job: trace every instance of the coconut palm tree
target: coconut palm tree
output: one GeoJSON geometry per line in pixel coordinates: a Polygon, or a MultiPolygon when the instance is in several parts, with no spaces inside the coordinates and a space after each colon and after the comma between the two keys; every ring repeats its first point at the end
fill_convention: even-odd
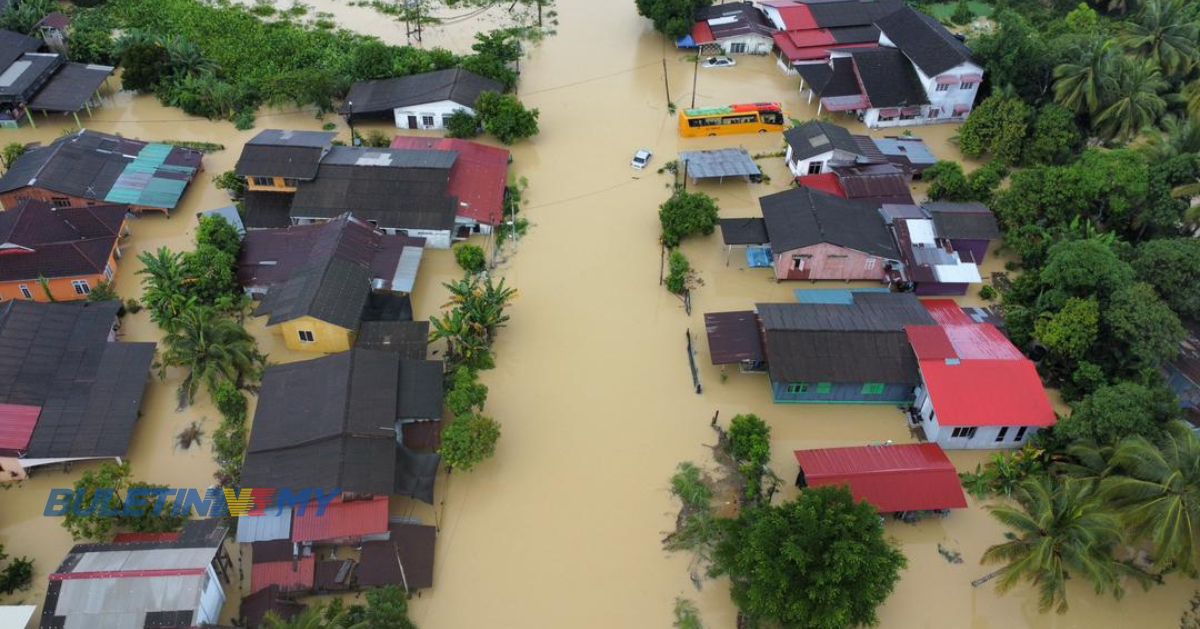
{"type": "Polygon", "coordinates": [[[1178,569],[1190,576],[1195,576],[1200,568],[1200,438],[1185,424],[1177,422],[1170,424],[1161,445],[1157,446],[1141,436],[1129,438],[1118,445],[1111,462],[1117,472],[1104,480],[1101,486],[1104,497],[1118,508],[1124,521],[1136,538],[1150,540],[1155,548],[1155,568],[1161,570],[1178,569]]]}
{"type": "Polygon", "coordinates": [[[180,408],[191,403],[200,385],[204,384],[211,395],[224,380],[241,387],[249,380],[256,380],[266,361],[265,356],[259,353],[254,338],[234,320],[220,316],[210,308],[193,306],[184,311],[179,317],[178,326],[164,338],[165,351],[162,356],[159,375],[164,378],[167,367],[182,367],[188,371],[178,390],[180,408]]]}
{"type": "Polygon", "coordinates": [[[1039,609],[1044,612],[1054,607],[1061,614],[1067,610],[1067,580],[1074,576],[1090,582],[1097,593],[1111,592],[1118,597],[1124,595],[1120,578],[1131,570],[1114,559],[1113,550],[1121,540],[1122,531],[1119,519],[1107,511],[1097,497],[1094,483],[1067,480],[1055,485],[1049,478],[1040,477],[1026,480],[1013,495],[1019,506],[1004,504],[987,507],[994,517],[1014,532],[1007,534],[1009,541],[989,547],[982,557],[982,563],[1003,563],[1002,568],[972,583],[977,585],[997,577],[997,588],[1002,594],[1025,580],[1038,589],[1039,609]]]}
{"type": "Polygon", "coordinates": [[[1106,93],[1111,90],[1117,53],[1113,42],[1109,40],[1079,51],[1077,62],[1061,64],[1054,69],[1054,95],[1056,103],[1078,114],[1083,113],[1096,114],[1101,107],[1106,93]]]}
{"type": "Polygon", "coordinates": [[[1119,64],[1112,95],[1113,99],[1094,120],[1095,125],[1104,137],[1121,141],[1129,141],[1144,129],[1156,123],[1165,111],[1166,102],[1160,94],[1168,87],[1157,67],[1150,61],[1138,61],[1124,57],[1119,64]]]}
{"type": "Polygon", "coordinates": [[[1200,121],[1200,78],[1187,84],[1181,89],[1181,96],[1183,99],[1188,113],[1193,120],[1200,121]]]}
{"type": "Polygon", "coordinates": [[[1185,7],[1183,0],[1146,0],[1141,10],[1134,19],[1127,21],[1121,40],[1125,47],[1139,56],[1153,62],[1168,77],[1181,77],[1187,74],[1196,62],[1198,52],[1197,43],[1200,27],[1185,7]]]}
{"type": "Polygon", "coordinates": [[[161,40],[161,44],[166,52],[172,72],[178,76],[191,76],[210,75],[216,72],[216,66],[212,61],[205,57],[199,46],[192,42],[183,39],[177,36],[170,36],[161,40]]]}
{"type": "Polygon", "coordinates": [[[1188,118],[1180,118],[1173,115],[1168,115],[1161,120],[1162,133],[1149,134],[1144,145],[1139,148],[1155,163],[1161,163],[1178,156],[1196,153],[1200,153],[1200,122],[1195,122],[1188,118]]]}

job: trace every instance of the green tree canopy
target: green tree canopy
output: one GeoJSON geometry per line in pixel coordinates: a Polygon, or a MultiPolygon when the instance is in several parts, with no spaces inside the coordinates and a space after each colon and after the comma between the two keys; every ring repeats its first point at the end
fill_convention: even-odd
{"type": "Polygon", "coordinates": [[[702,192],[677,191],[674,195],[660,206],[659,216],[662,229],[661,242],[668,247],[677,247],[683,238],[696,234],[708,235],[713,233],[718,223],[718,208],[715,199],[702,192]]]}
{"type": "Polygon", "coordinates": [[[994,94],[977,106],[960,129],[958,137],[959,146],[965,156],[977,158],[989,153],[994,159],[1006,164],[1015,165],[1020,161],[1023,151],[1031,117],[1031,110],[1021,99],[994,94]]]}
{"type": "Polygon", "coordinates": [[[856,503],[846,487],[806,488],[796,500],[777,506],[764,506],[742,512],[738,519],[731,522],[716,551],[712,571],[714,575],[727,574],[731,581],[731,595],[741,611],[754,620],[815,629],[837,629],[878,623],[877,609],[891,593],[907,560],[885,536],[884,526],[875,509],[866,502],[856,503]]]}
{"type": "Polygon", "coordinates": [[[968,200],[971,195],[962,166],[957,162],[940,159],[922,173],[922,180],[928,183],[928,194],[931,200],[959,201],[968,200]]]}
{"type": "Polygon", "coordinates": [[[443,430],[442,441],[439,451],[444,461],[450,468],[468,472],[480,463],[494,455],[496,446],[501,433],[500,425],[492,418],[475,413],[467,413],[458,416],[443,430]]]}
{"type": "Polygon", "coordinates": [[[1100,387],[1093,393],[1073,405],[1071,414],[1060,421],[1053,430],[1073,441],[1088,440],[1102,446],[1114,445],[1128,436],[1141,435],[1153,440],[1162,435],[1166,427],[1179,416],[1178,402],[1170,391],[1160,386],[1148,387],[1132,382],[1122,382],[1100,387]]]}
{"type": "Polygon", "coordinates": [[[1072,297],[1067,300],[1062,309],[1054,313],[1044,312],[1035,325],[1035,336],[1056,359],[1069,363],[1075,363],[1085,358],[1092,350],[1098,338],[1100,330],[1100,304],[1093,298],[1083,299],[1072,297]]]}
{"type": "Polygon", "coordinates": [[[265,356],[258,352],[255,340],[243,327],[231,319],[220,316],[210,308],[192,306],[180,315],[177,327],[163,338],[165,349],[161,356],[162,374],[170,367],[181,367],[187,372],[179,387],[179,406],[191,404],[202,383],[211,395],[215,395],[222,382],[229,382],[240,388],[245,383],[257,381],[266,362],[265,356]]]}
{"type": "Polygon", "coordinates": [[[1046,287],[1072,297],[1084,298],[1095,297],[1105,298],[1133,283],[1134,270],[1116,255],[1110,246],[1096,239],[1064,241],[1051,246],[1045,267],[1040,272],[1041,283],[1046,287]]]}
{"type": "Polygon", "coordinates": [[[1155,369],[1178,355],[1180,342],[1186,337],[1186,333],[1178,317],[1158,296],[1150,285],[1139,282],[1118,291],[1114,294],[1108,307],[1102,315],[1102,324],[1105,331],[1104,336],[1114,344],[1109,348],[1114,354],[1117,364],[1128,373],[1132,374],[1148,368],[1155,369]]]}
{"type": "Polygon", "coordinates": [[[639,14],[652,20],[655,30],[674,40],[690,33],[692,28],[696,12],[701,8],[706,7],[712,4],[712,0],[635,0],[637,8],[639,14]]]}
{"type": "Polygon", "coordinates": [[[505,144],[511,144],[516,141],[534,136],[539,132],[538,119],[539,113],[537,109],[526,109],[516,97],[510,94],[501,94],[494,92],[484,92],[479,98],[475,106],[485,131],[505,144]]]}
{"type": "Polygon", "coordinates": [[[1072,112],[1061,106],[1054,104],[1047,104],[1040,108],[1035,118],[1031,137],[1025,148],[1026,161],[1033,164],[1065,164],[1074,158],[1083,139],[1072,112]]]}
{"type": "Polygon", "coordinates": [[[1138,246],[1133,265],[1139,279],[1152,285],[1173,310],[1183,318],[1200,319],[1200,240],[1188,238],[1150,240],[1138,246]]]}

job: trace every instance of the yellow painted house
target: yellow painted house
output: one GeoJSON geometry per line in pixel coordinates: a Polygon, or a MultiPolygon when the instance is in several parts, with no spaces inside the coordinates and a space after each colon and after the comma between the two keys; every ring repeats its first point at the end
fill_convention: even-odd
{"type": "Polygon", "coordinates": [[[356,334],[371,303],[370,315],[373,320],[409,320],[412,314],[406,295],[412,291],[423,252],[424,239],[384,234],[368,223],[345,214],[328,222],[277,229],[249,230],[245,236],[239,260],[239,281],[251,295],[263,296],[255,315],[268,316],[267,326],[279,331],[288,349],[335,354],[355,347],[356,334]]]}

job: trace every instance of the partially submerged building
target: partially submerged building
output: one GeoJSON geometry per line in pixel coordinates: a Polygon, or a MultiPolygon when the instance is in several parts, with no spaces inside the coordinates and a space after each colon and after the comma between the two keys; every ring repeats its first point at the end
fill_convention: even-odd
{"type": "Polygon", "coordinates": [[[978,264],[971,250],[957,251],[952,240],[941,234],[937,221],[929,217],[929,213],[916,206],[908,205],[883,205],[881,212],[893,232],[903,263],[902,273],[905,287],[910,288],[920,295],[965,295],[970,285],[982,282],[978,264]]]}
{"type": "Polygon", "coordinates": [[[676,41],[679,48],[700,48],[700,54],[719,54],[734,55],[747,54],[764,55],[769,53],[772,47],[773,26],[759,8],[749,1],[741,1],[714,5],[700,8],[696,13],[692,32],[676,41]]]}
{"type": "MultiPolygon", "coordinates": [[[[838,167],[847,168],[870,166],[879,167],[891,164],[904,175],[904,184],[921,175],[924,170],[936,161],[921,138],[887,138],[877,139],[864,135],[851,134],[845,127],[826,121],[812,120],[793,127],[783,133],[787,143],[786,162],[794,177],[801,178],[834,173],[838,167]]],[[[908,195],[907,191],[898,194],[908,195]]]]}
{"type": "Polygon", "coordinates": [[[906,333],[919,364],[921,378],[914,405],[913,421],[921,427],[926,438],[946,449],[996,449],[1021,447],[1040,430],[1055,425],[1057,418],[1034,364],[1027,358],[992,324],[976,322],[951,300],[929,300],[922,303],[938,321],[937,325],[908,324],[906,333]]]}
{"type": "Polygon", "coordinates": [[[156,344],[116,342],[115,330],[120,302],[39,303],[14,299],[0,305],[0,457],[8,457],[21,469],[82,460],[123,459],[129,449],[155,353],[156,344]]]}
{"type": "MultiPolygon", "coordinates": [[[[43,45],[43,41],[10,31],[0,31],[0,127],[16,128],[24,120],[36,128],[33,112],[69,114],[80,127],[78,113],[85,110],[90,114],[93,105],[99,106],[98,91],[115,69],[111,66],[70,62],[61,52],[38,52],[43,45]]],[[[70,20],[60,13],[55,12],[47,16],[37,25],[47,45],[52,47],[62,44],[62,36],[70,20]]]]}
{"type": "Polygon", "coordinates": [[[683,174],[694,182],[715,180],[719,183],[729,180],[742,180],[752,182],[762,182],[762,170],[745,149],[726,148],[722,149],[681,152],[679,162],[682,166],[683,174]]]}
{"type": "Polygon", "coordinates": [[[85,129],[58,139],[47,146],[30,149],[18,159],[0,179],[0,204],[6,209],[13,209],[23,200],[36,199],[58,207],[75,207],[114,204],[127,204],[132,212],[157,211],[167,215],[179,205],[188,186],[201,167],[202,153],[196,150],[157,143],[150,143],[92,131],[85,129]]]}
{"type": "Polygon", "coordinates": [[[873,23],[879,18],[904,5],[899,0],[852,0],[820,2],[806,2],[798,0],[764,0],[759,3],[767,17],[778,30],[773,35],[773,50],[780,68],[790,74],[795,74],[800,68],[828,61],[834,51],[841,50],[879,47],[880,29],[873,23]]]}
{"type": "Polygon", "coordinates": [[[255,314],[269,317],[268,327],[277,327],[289,348],[297,350],[329,353],[348,350],[355,345],[355,338],[364,320],[411,320],[411,312],[373,315],[372,301],[406,301],[416,281],[423,253],[424,239],[384,233],[366,222],[347,214],[327,222],[277,229],[253,230],[247,233],[239,258],[238,280],[248,293],[263,298],[255,314]]]}
{"type": "Polygon", "coordinates": [[[357,349],[312,360],[274,366],[265,371],[242,475],[244,486],[270,488],[310,487],[337,488],[346,493],[380,495],[407,495],[432,503],[433,482],[439,459],[436,454],[417,454],[404,446],[404,428],[408,423],[439,422],[442,415],[443,377],[441,361],[407,360],[392,352],[357,349]]]}
{"type": "Polygon", "coordinates": [[[56,208],[43,201],[27,199],[7,211],[0,212],[0,300],[67,301],[85,300],[98,284],[113,281],[122,252],[121,245],[129,234],[128,223],[128,205],[101,205],[71,208],[56,208]]]}
{"type": "Polygon", "coordinates": [[[934,321],[915,296],[908,293],[838,291],[821,291],[823,299],[791,304],[758,304],[755,311],[706,314],[706,325],[713,364],[740,364],[744,371],[767,371],[776,403],[862,403],[903,404],[912,401],[919,376],[916,358],[909,345],[904,326],[933,325],[934,321]]]}
{"type": "Polygon", "coordinates": [[[448,192],[456,201],[456,229],[455,238],[466,238],[475,233],[488,234],[504,220],[505,202],[507,191],[510,154],[508,150],[468,140],[449,138],[431,138],[411,136],[396,136],[390,145],[392,149],[418,151],[437,151],[454,154],[455,158],[449,174],[448,192]]]}
{"type": "Polygon", "coordinates": [[[994,214],[987,206],[977,202],[925,202],[921,207],[932,220],[939,237],[946,239],[954,250],[965,254],[969,253],[971,259],[980,264],[985,260],[990,245],[1001,238],[1001,233],[994,214]]]}
{"type": "Polygon", "coordinates": [[[475,104],[484,92],[504,92],[503,84],[462,69],[455,68],[393,78],[358,82],[351,87],[340,112],[350,121],[369,120],[392,120],[398,128],[431,130],[444,128],[448,118],[457,111],[464,111],[475,116],[475,104]]]}
{"type": "Polygon", "coordinates": [[[855,500],[869,503],[881,513],[906,514],[921,512],[945,512],[966,507],[967,503],[955,467],[937,444],[894,444],[802,450],[795,451],[794,455],[800,468],[796,483],[800,489],[830,486],[842,486],[848,488],[855,500]]]}
{"type": "Polygon", "coordinates": [[[233,564],[223,545],[229,529],[222,519],[188,520],[180,533],[155,535],[155,541],[118,542],[107,544],[82,544],[74,546],[62,563],[50,576],[43,609],[41,626],[45,628],[136,627],[194,627],[218,624],[226,596],[223,584],[229,584],[233,564]]]}

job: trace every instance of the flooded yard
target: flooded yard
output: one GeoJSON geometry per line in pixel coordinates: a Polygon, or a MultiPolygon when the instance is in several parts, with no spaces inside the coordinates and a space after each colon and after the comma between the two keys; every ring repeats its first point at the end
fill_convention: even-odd
{"type": "MultiPolygon", "coordinates": [[[[782,150],[778,134],[680,140],[668,103],[691,106],[694,67],[687,55],[665,45],[628,2],[558,1],[559,30],[524,59],[518,95],[540,111],[540,136],[513,147],[513,173],[530,181],[523,212],[533,227],[497,271],[521,292],[496,346],[497,368],[482,375],[491,390],[487,411],[504,426],[496,456],[473,471],[440,477],[437,509],[396,498],[392,512],[440,524],[434,587],[413,601],[412,618],[423,629],[478,627],[669,627],[674,597],[695,600],[708,628],[734,627],[735,612],[724,580],[706,581],[698,592],[687,574],[690,556],[664,553],[660,541],[673,524],[677,506],[668,493],[667,480],[680,460],[709,464],[710,417],[755,412],[773,426],[773,469],[785,482],[784,499],[794,496],[794,449],[912,440],[902,412],[889,406],[773,405],[765,376],[722,372],[710,364],[703,336],[703,312],[751,308],[758,301],[790,301],[799,283],[775,283],[767,270],[748,268],[737,250],[728,260],[719,235],[688,240],[682,246],[702,280],[690,317],[679,300],[660,286],[657,207],[669,194],[669,176],[654,173],[681,150],[743,146],[753,154],[782,150]],[[688,329],[696,339],[703,394],[694,393],[684,345],[688,329]],[[650,168],[634,172],[627,163],[639,147],[655,152],[650,168]]],[[[1119,604],[1072,583],[1070,613],[1042,615],[1024,586],[1001,598],[990,586],[973,589],[969,581],[989,571],[977,563],[985,547],[1002,540],[1002,530],[974,500],[969,509],[918,524],[887,523],[910,561],[896,591],[881,611],[882,627],[907,629],[1031,627],[1059,629],[1126,625],[1173,627],[1196,585],[1176,578],[1145,593],[1134,586],[1119,604]],[[961,553],[964,563],[950,564],[938,552],[939,544],[961,553]]],[[[203,171],[172,218],[137,219],[116,282],[122,297],[139,297],[136,254],[159,247],[190,248],[196,213],[229,203],[210,178],[234,165],[243,143],[263,128],[317,129],[330,120],[348,140],[348,129],[333,115],[321,121],[308,111],[263,111],[254,130],[243,132],[161,107],[151,98],[118,93],[85,124],[97,130],[150,140],[176,139],[221,142],[227,150],[207,155],[203,171]]],[[[214,470],[209,439],[220,418],[203,394],[188,410],[175,410],[176,373],[150,385],[129,459],[137,478],[173,486],[207,487],[214,470]],[[201,421],[207,437],[187,452],[174,448],[175,435],[192,421],[201,421]]],[[[63,528],[40,515],[49,488],[69,486],[85,465],[65,473],[50,471],[0,493],[0,539],[10,553],[36,559],[34,588],[10,600],[40,603],[46,580],[72,542],[63,528]]],[[[816,114],[770,58],[739,57],[736,68],[698,70],[695,92],[696,106],[779,100],[792,117],[806,120],[816,114]]],[[[782,157],[760,159],[771,184],[704,184],[698,188],[719,198],[722,218],[756,216],[758,197],[788,187],[782,157]]],[[[440,284],[459,273],[449,251],[427,251],[413,302],[418,319],[437,312],[446,297],[440,284]]],[[[307,0],[313,11],[329,11],[340,24],[404,44],[405,29],[370,9],[337,0],[307,0]]],[[[475,28],[490,28],[490,17],[426,30],[425,44],[465,50],[475,28]]],[[[2,132],[5,142],[50,141],[74,123],[38,118],[38,128],[2,132]]],[[[955,126],[914,127],[940,158],[961,159],[950,142],[955,126]]],[[[303,359],[253,319],[249,328],[275,363],[303,359]]],[[[144,312],[124,318],[123,339],[158,340],[161,336],[144,312]]],[[[973,469],[985,454],[950,453],[960,470],[973,469]]],[[[230,587],[226,615],[234,615],[239,593],[230,587]]],[[[833,119],[861,133],[861,127],[839,116],[833,119]]],[[[997,259],[984,272],[1003,268],[997,259]]]]}

